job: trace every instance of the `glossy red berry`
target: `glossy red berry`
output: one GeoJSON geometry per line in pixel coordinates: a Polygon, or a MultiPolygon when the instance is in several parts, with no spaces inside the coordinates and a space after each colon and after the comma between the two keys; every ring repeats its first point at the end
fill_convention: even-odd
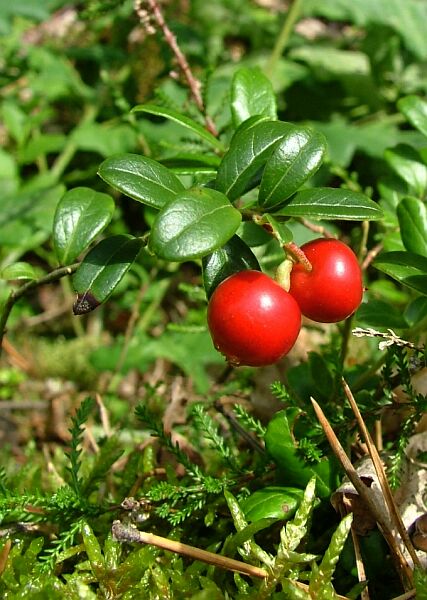
{"type": "Polygon", "coordinates": [[[290,351],[298,336],[301,325],[301,312],[294,298],[270,277],[258,271],[252,270],[245,270],[232,275],[220,283],[213,293],[209,302],[207,316],[209,329],[215,346],[234,365],[260,366],[273,364],[290,351]]]}
{"type": "Polygon", "coordinates": [[[341,321],[353,314],[361,303],[363,294],[363,287],[361,270],[356,256],[348,246],[338,240],[330,239],[317,239],[303,245],[301,249],[311,264],[313,269],[309,272],[299,263],[295,264],[290,275],[290,293],[298,303],[303,315],[315,321],[324,323],[341,321]]]}

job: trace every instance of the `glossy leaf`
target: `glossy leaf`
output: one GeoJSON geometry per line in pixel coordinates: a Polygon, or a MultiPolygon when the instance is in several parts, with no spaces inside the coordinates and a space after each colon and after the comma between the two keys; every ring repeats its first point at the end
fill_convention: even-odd
{"type": "Polygon", "coordinates": [[[380,328],[384,328],[399,329],[408,327],[408,324],[400,308],[398,308],[391,304],[377,299],[371,298],[368,302],[362,304],[356,313],[356,317],[357,322],[371,327],[380,328]]]}
{"type": "Polygon", "coordinates": [[[260,173],[270,155],[281,138],[295,128],[292,124],[279,121],[258,121],[248,128],[244,123],[237,129],[230,143],[229,150],[224,156],[219,167],[215,185],[216,189],[227,195],[230,201],[235,201],[241,195],[257,185],[261,177],[260,173]]]}
{"type": "Polygon", "coordinates": [[[265,443],[267,452],[275,462],[282,479],[286,481],[289,485],[305,486],[314,475],[316,476],[317,489],[319,497],[327,497],[330,493],[330,483],[329,485],[330,472],[329,461],[323,460],[314,465],[307,465],[300,457],[297,452],[292,431],[294,424],[300,413],[299,409],[291,408],[277,412],[269,422],[265,436],[265,443]]]}
{"type": "Polygon", "coordinates": [[[253,493],[241,502],[241,506],[248,521],[256,521],[266,518],[272,518],[285,520],[291,518],[294,514],[304,494],[303,490],[296,488],[280,486],[268,486],[253,493]]]}
{"type": "Polygon", "coordinates": [[[161,258],[172,261],[183,261],[204,256],[220,247],[230,239],[237,229],[241,221],[241,213],[233,207],[225,196],[219,192],[208,188],[194,188],[180,194],[176,199],[168,203],[159,213],[154,221],[150,237],[150,249],[161,258]]]}
{"type": "Polygon", "coordinates": [[[277,114],[276,97],[271,82],[258,67],[251,68],[243,67],[236,72],[233,78],[231,90],[231,109],[234,123],[236,127],[246,120],[250,117],[256,115],[264,115],[272,119],[277,119],[277,114]]]}
{"type": "Polygon", "coordinates": [[[412,95],[400,99],[397,104],[399,109],[405,116],[412,125],[427,137],[427,102],[418,96],[412,95]]]}
{"type": "Polygon", "coordinates": [[[381,254],[373,263],[376,268],[402,283],[427,295],[427,257],[410,252],[396,251],[381,254]]]}
{"type": "Polygon", "coordinates": [[[134,199],[157,209],[161,208],[185,189],[180,180],[166,167],[156,161],[146,157],[134,154],[123,154],[108,158],[100,165],[98,173],[102,179],[121,192],[134,199]]]}
{"type": "Polygon", "coordinates": [[[203,282],[207,297],[209,298],[217,286],[225,279],[229,276],[235,273],[246,269],[261,270],[260,266],[256,257],[252,251],[244,241],[238,235],[234,235],[223,246],[202,259],[203,275],[203,282]]]}
{"type": "Polygon", "coordinates": [[[1,272],[1,278],[7,280],[11,281],[16,280],[36,280],[38,276],[34,268],[31,264],[24,262],[17,262],[7,266],[1,272]]]}
{"type": "Polygon", "coordinates": [[[412,147],[404,144],[400,144],[390,149],[385,150],[385,159],[396,174],[400,177],[412,188],[416,195],[422,196],[427,186],[427,168],[418,152],[412,147]]]}
{"type": "Polygon", "coordinates": [[[168,119],[178,123],[200,137],[206,142],[218,150],[223,150],[223,144],[213,135],[197,122],[174,110],[164,107],[151,104],[136,105],[132,110],[132,112],[143,112],[168,119]]]}
{"type": "Polygon", "coordinates": [[[293,240],[293,234],[290,228],[270,214],[265,214],[262,218],[264,225],[267,225],[267,229],[272,233],[269,234],[274,236],[282,246],[287,243],[293,240]]]}
{"type": "Polygon", "coordinates": [[[326,148],[325,138],[321,133],[305,128],[298,128],[288,132],[276,146],[265,167],[260,186],[258,202],[265,210],[272,210],[280,205],[300,188],[318,169],[321,165],[326,148]]]}
{"type": "Polygon", "coordinates": [[[55,252],[60,263],[66,265],[72,263],[81,253],[85,251],[98,234],[103,231],[111,220],[115,207],[113,199],[109,195],[95,191],[89,188],[79,187],[66,192],[58,204],[54,217],[53,228],[53,240],[55,252]]]}
{"type": "Polygon", "coordinates": [[[75,314],[84,314],[93,310],[109,297],[138,256],[143,244],[142,239],[122,234],[109,237],[98,243],[85,257],[73,277],[73,285],[78,297],[73,309],[75,314]]]}
{"type": "Polygon", "coordinates": [[[424,203],[416,198],[406,197],[400,202],[397,208],[397,214],[399,222],[402,241],[406,249],[410,252],[427,256],[427,209],[424,203]]]}
{"type": "Polygon", "coordinates": [[[297,217],[309,217],[314,219],[337,220],[373,220],[380,219],[383,214],[381,208],[373,201],[363,194],[349,190],[340,188],[314,188],[300,191],[288,201],[285,205],[281,207],[277,214],[281,215],[297,217]]]}

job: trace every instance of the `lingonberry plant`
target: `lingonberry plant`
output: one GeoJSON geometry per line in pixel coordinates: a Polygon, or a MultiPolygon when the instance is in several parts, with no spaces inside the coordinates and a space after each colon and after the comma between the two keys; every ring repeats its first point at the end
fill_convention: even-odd
{"type": "MultiPolygon", "coordinates": [[[[278,120],[274,111],[275,97],[269,80],[257,69],[241,68],[234,77],[230,94],[233,133],[217,137],[197,122],[173,110],[152,104],[136,106],[132,111],[134,115],[149,114],[175,121],[199,139],[204,149],[204,159],[197,153],[198,168],[189,156],[187,160],[193,176],[193,183],[187,188],[179,175],[163,164],[146,156],[135,154],[119,154],[106,159],[99,167],[99,175],[109,185],[126,196],[145,205],[155,213],[151,228],[143,237],[120,234],[106,237],[91,247],[80,263],[75,262],[110,222],[114,209],[113,199],[107,194],[80,187],[67,191],[57,206],[53,229],[53,243],[60,268],[50,275],[50,279],[73,273],[73,286],[78,296],[73,311],[78,315],[87,313],[106,301],[142,251],[154,254],[159,260],[177,262],[202,260],[204,285],[208,298],[226,277],[248,268],[261,269],[251,247],[260,230],[266,230],[280,243],[285,261],[290,244],[294,246],[292,224],[301,219],[366,221],[380,219],[383,213],[378,204],[362,193],[344,188],[311,187],[310,181],[323,162],[327,148],[323,135],[313,129],[278,120]],[[244,226],[253,223],[252,230],[244,226]]],[[[8,315],[16,299],[13,292],[3,313],[0,330],[3,334],[8,315]]],[[[20,263],[20,277],[33,278],[32,272],[20,263]]],[[[277,359],[287,351],[290,343],[272,353],[277,359]]],[[[254,364],[265,362],[246,355],[243,362],[254,364]]],[[[294,326],[288,333],[288,341],[294,340],[294,326]]],[[[38,283],[31,280],[20,294],[38,283]]],[[[12,267],[9,277],[17,277],[12,267]]]]}

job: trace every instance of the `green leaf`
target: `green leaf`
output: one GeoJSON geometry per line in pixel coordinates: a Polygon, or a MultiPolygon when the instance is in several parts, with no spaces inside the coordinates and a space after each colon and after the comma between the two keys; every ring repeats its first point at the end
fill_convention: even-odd
{"type": "Polygon", "coordinates": [[[397,104],[399,110],[403,113],[410,123],[424,135],[427,137],[427,102],[415,95],[411,95],[400,99],[397,104]]]}
{"type": "Polygon", "coordinates": [[[261,182],[258,201],[264,210],[271,210],[276,208],[299,189],[320,167],[326,148],[325,138],[321,133],[305,128],[298,127],[286,134],[276,146],[265,167],[261,182]]]}
{"type": "Polygon", "coordinates": [[[202,259],[203,275],[203,282],[207,297],[209,299],[216,287],[227,277],[235,273],[246,269],[261,270],[260,266],[256,257],[247,244],[237,235],[233,235],[223,246],[202,259]]]}
{"type": "Polygon", "coordinates": [[[161,208],[168,202],[173,199],[184,190],[184,186],[178,178],[166,167],[154,160],[146,157],[134,154],[123,154],[106,159],[100,166],[98,173],[102,179],[121,192],[134,199],[157,209],[161,208]]]}
{"type": "Polygon", "coordinates": [[[272,518],[284,520],[291,518],[294,514],[304,495],[303,490],[296,488],[280,486],[268,486],[253,493],[241,502],[241,506],[248,521],[256,521],[266,518],[272,518]]]}
{"type": "Polygon", "coordinates": [[[34,268],[31,264],[24,262],[17,262],[4,268],[1,272],[1,278],[7,280],[11,281],[16,280],[36,280],[38,276],[34,268]]]}
{"type": "Polygon", "coordinates": [[[258,121],[248,128],[244,122],[236,131],[230,143],[229,149],[223,158],[219,167],[215,185],[216,189],[224,193],[232,202],[240,196],[257,185],[260,178],[260,171],[265,165],[267,160],[272,153],[278,141],[295,128],[292,124],[279,121],[258,121]]]}
{"type": "Polygon", "coordinates": [[[285,205],[281,207],[277,214],[286,216],[299,217],[309,217],[314,219],[337,220],[376,220],[381,218],[383,214],[381,209],[378,204],[368,198],[364,194],[341,188],[314,188],[310,189],[305,189],[299,192],[288,201],[285,205]]]}
{"type": "Polygon", "coordinates": [[[265,437],[266,450],[275,462],[282,477],[289,485],[305,486],[315,474],[316,478],[317,490],[320,497],[328,497],[330,494],[330,486],[329,482],[330,474],[330,468],[328,460],[322,460],[318,463],[310,466],[304,463],[302,459],[298,456],[292,432],[293,426],[301,411],[295,408],[288,408],[290,409],[280,411],[273,416],[268,425],[265,437]]]}
{"type": "Polygon", "coordinates": [[[225,196],[219,192],[208,188],[194,188],[180,194],[160,211],[154,222],[150,237],[150,249],[161,258],[172,261],[183,261],[204,256],[220,247],[231,238],[239,226],[241,219],[241,213],[233,207],[225,196]]]}
{"type": "Polygon", "coordinates": [[[75,314],[79,315],[92,311],[109,297],[138,256],[143,244],[142,239],[122,234],[109,237],[98,243],[85,257],[73,277],[73,285],[78,297],[73,309],[75,314]]]}
{"type": "Polygon", "coordinates": [[[398,33],[406,46],[410,50],[420,59],[427,59],[427,42],[424,25],[427,19],[427,7],[425,3],[418,0],[374,0],[353,0],[349,2],[345,0],[305,0],[304,8],[311,16],[318,15],[334,21],[341,21],[350,22],[357,26],[377,25],[379,24],[387,26],[398,33]]]}
{"type": "Polygon", "coordinates": [[[151,104],[145,104],[141,105],[138,105],[133,108],[131,112],[143,112],[157,116],[163,117],[176,122],[188,129],[218,150],[223,150],[223,144],[214,136],[201,125],[195,121],[176,111],[171,109],[151,104]]]}
{"type": "Polygon", "coordinates": [[[399,145],[385,151],[385,159],[393,170],[400,177],[413,189],[418,197],[423,195],[427,185],[427,168],[418,152],[411,146],[404,144],[397,144],[399,145]]]}
{"type": "Polygon", "coordinates": [[[53,228],[53,241],[56,254],[60,263],[66,265],[72,263],[90,244],[100,232],[104,230],[111,220],[115,207],[113,199],[109,195],[84,187],[79,187],[66,192],[58,204],[54,217],[53,228]]]}
{"type": "Polygon", "coordinates": [[[381,254],[372,264],[379,270],[400,282],[427,295],[427,257],[410,252],[394,251],[381,254]]]}
{"type": "Polygon", "coordinates": [[[380,328],[389,328],[396,329],[407,328],[408,324],[402,313],[402,311],[391,304],[381,300],[371,299],[368,302],[361,305],[356,314],[356,318],[357,322],[371,327],[380,328]]]}
{"type": "Polygon", "coordinates": [[[410,252],[427,256],[427,209],[424,203],[416,198],[410,197],[406,197],[401,201],[397,207],[397,214],[399,222],[402,241],[406,249],[410,252]]]}
{"type": "Polygon", "coordinates": [[[232,80],[231,95],[231,109],[235,128],[250,117],[256,115],[264,115],[274,120],[277,116],[276,97],[271,82],[262,72],[258,67],[250,68],[244,67],[237,70],[232,80]]]}
{"type": "Polygon", "coordinates": [[[269,235],[273,235],[278,241],[281,246],[293,240],[293,233],[289,227],[268,213],[262,216],[262,225],[268,225],[269,235]]]}

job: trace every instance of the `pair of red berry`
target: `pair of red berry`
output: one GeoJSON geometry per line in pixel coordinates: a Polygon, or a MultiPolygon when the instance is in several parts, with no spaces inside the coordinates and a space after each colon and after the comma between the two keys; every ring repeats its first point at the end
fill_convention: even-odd
{"type": "Polygon", "coordinates": [[[363,291],[361,270],[356,257],[352,250],[342,242],[332,239],[317,239],[300,247],[313,268],[309,271],[300,263],[296,263],[291,270],[289,292],[268,276],[256,270],[246,270],[233,274],[218,285],[209,301],[207,317],[209,329],[215,346],[234,365],[261,366],[272,364],[288,353],[296,341],[301,327],[301,313],[312,320],[325,323],[341,321],[352,315],[361,303],[363,291]]]}

